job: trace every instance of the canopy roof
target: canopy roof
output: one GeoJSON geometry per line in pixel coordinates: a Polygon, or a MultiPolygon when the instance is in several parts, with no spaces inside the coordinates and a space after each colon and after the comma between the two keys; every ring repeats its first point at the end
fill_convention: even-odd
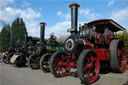
{"type": "Polygon", "coordinates": [[[91,27],[95,26],[96,28],[97,29],[102,31],[106,28],[108,28],[112,31],[114,32],[121,31],[125,31],[126,29],[114,21],[115,20],[109,19],[101,19],[93,21],[92,21],[88,23],[87,23],[89,27],[91,27]]]}
{"type": "Polygon", "coordinates": [[[27,38],[32,39],[32,41],[36,42],[40,41],[40,38],[36,37],[32,37],[30,36],[27,38]]]}

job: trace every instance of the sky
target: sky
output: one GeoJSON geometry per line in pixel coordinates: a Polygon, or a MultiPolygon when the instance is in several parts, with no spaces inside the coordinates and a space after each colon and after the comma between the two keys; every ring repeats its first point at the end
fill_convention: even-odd
{"type": "Polygon", "coordinates": [[[57,37],[69,34],[66,30],[71,28],[71,10],[69,7],[69,5],[73,3],[77,3],[81,6],[80,7],[78,10],[78,20],[79,24],[87,23],[88,22],[99,19],[112,19],[121,25],[128,30],[128,0],[0,0],[0,32],[4,24],[10,24],[18,17],[22,17],[26,25],[26,26],[29,36],[34,36],[39,37],[40,35],[40,22],[45,22],[46,24],[45,36],[47,39],[52,32],[57,36],[57,37]]]}

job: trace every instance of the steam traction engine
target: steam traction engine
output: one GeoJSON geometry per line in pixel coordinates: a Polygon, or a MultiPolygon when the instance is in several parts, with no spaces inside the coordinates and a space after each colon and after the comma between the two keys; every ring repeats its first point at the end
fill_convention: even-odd
{"type": "Polygon", "coordinates": [[[110,19],[105,19],[93,21],[86,24],[86,23],[82,26],[79,27],[79,32],[77,29],[77,13],[78,7],[81,7],[77,4],[72,4],[69,6],[71,9],[71,29],[67,30],[72,34],[66,39],[65,44],[65,48],[66,52],[62,51],[58,51],[53,54],[50,60],[50,70],[52,74],[56,77],[61,77],[66,76],[69,72],[71,68],[75,68],[77,67],[79,77],[82,82],[83,83],[88,84],[92,83],[96,81],[98,77],[100,68],[101,67],[104,65],[108,65],[111,69],[113,72],[117,72],[121,73],[125,71],[126,69],[126,52],[123,41],[114,37],[114,32],[120,31],[121,30],[125,30],[125,29],[114,21],[110,19]]]}
{"type": "Polygon", "coordinates": [[[2,59],[4,63],[9,64],[10,62],[9,63],[11,56],[12,58],[13,53],[14,55],[15,49],[13,44],[14,38],[14,34],[11,30],[11,45],[9,49],[7,50],[9,51],[4,54],[2,59]]]}
{"type": "Polygon", "coordinates": [[[28,60],[29,56],[35,52],[35,46],[36,44],[39,40],[39,38],[35,37],[33,37],[25,35],[25,39],[24,46],[22,45],[17,48],[13,55],[10,59],[10,64],[14,65],[12,66],[20,67],[25,66],[28,60]]]}
{"type": "Polygon", "coordinates": [[[56,40],[56,36],[53,34],[51,34],[49,39],[47,40],[44,39],[45,31],[45,25],[47,25],[43,22],[41,23],[40,24],[41,28],[40,26],[40,41],[41,42],[37,43],[36,48],[36,52],[34,54],[33,53],[29,59],[29,66],[31,69],[35,69],[42,68],[40,69],[44,72],[49,72],[50,71],[49,66],[49,61],[52,54],[53,53],[57,51],[64,51],[64,47],[60,44],[62,43],[58,43],[56,40]]]}

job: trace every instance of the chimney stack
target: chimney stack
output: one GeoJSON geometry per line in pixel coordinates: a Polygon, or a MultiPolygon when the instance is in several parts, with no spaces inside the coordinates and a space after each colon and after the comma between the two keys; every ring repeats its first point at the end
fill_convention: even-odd
{"type": "Polygon", "coordinates": [[[71,29],[70,33],[72,34],[76,34],[77,32],[77,26],[78,20],[77,22],[78,16],[78,8],[81,6],[79,4],[75,3],[72,4],[68,6],[71,8],[71,29]]]}
{"type": "Polygon", "coordinates": [[[40,42],[43,43],[44,41],[45,31],[45,27],[46,23],[42,22],[40,24],[40,42]]]}
{"type": "Polygon", "coordinates": [[[27,54],[28,47],[27,42],[28,42],[28,38],[27,34],[25,34],[25,38],[24,49],[27,54]]]}

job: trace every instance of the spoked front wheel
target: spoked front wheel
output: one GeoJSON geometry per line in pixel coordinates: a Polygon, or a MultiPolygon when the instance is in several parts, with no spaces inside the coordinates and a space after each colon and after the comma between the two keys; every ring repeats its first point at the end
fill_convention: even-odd
{"type": "Polygon", "coordinates": [[[51,54],[49,53],[47,53],[43,55],[40,60],[40,67],[42,71],[46,73],[46,72],[50,72],[49,61],[50,63],[51,54]]]}
{"type": "Polygon", "coordinates": [[[78,68],[77,66],[78,71],[78,75],[80,79],[82,82],[83,83],[87,84],[87,85],[96,81],[98,78],[100,66],[99,59],[96,53],[96,52],[91,49],[88,49],[84,51],[80,54],[78,61],[78,68]]]}
{"type": "Polygon", "coordinates": [[[28,62],[28,66],[32,69],[39,69],[40,67],[39,63],[39,59],[38,55],[31,55],[29,58],[28,62]]]}
{"type": "Polygon", "coordinates": [[[70,61],[69,58],[68,58],[66,53],[61,51],[57,51],[59,52],[56,52],[51,56],[50,61],[50,70],[52,74],[56,77],[62,77],[66,76],[69,72],[68,65],[70,61]]]}

